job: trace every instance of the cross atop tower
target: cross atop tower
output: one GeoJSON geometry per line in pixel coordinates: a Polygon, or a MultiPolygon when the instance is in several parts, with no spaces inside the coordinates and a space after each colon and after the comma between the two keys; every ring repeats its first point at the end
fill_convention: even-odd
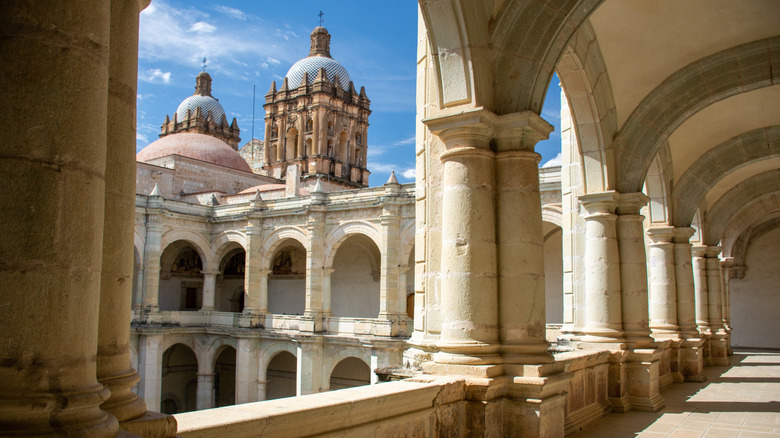
{"type": "Polygon", "coordinates": [[[317,14],[319,17],[319,26],[322,26],[323,21],[322,16],[325,14],[321,11],[320,10],[318,14],[317,14]]]}
{"type": "Polygon", "coordinates": [[[203,66],[202,64],[202,71],[206,72],[207,63],[207,59],[208,58],[204,57],[202,59],[203,66]]]}

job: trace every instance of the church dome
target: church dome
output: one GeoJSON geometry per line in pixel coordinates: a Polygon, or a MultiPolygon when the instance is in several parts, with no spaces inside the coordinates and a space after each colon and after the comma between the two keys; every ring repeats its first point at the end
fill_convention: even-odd
{"type": "Polygon", "coordinates": [[[148,145],[137,154],[136,161],[145,162],[171,155],[178,155],[246,172],[252,171],[247,162],[231,147],[226,143],[212,136],[194,133],[177,133],[163,137],[148,145]]]}
{"type": "Polygon", "coordinates": [[[286,75],[288,82],[288,86],[292,88],[299,86],[303,78],[305,72],[308,74],[308,83],[311,84],[317,76],[321,68],[325,68],[327,78],[332,82],[338,74],[341,89],[346,89],[351,79],[346,69],[337,61],[331,58],[329,49],[330,41],[330,36],[328,32],[324,27],[317,26],[311,34],[311,48],[309,56],[298,61],[289,69],[286,75]]]}
{"type": "Polygon", "coordinates": [[[209,110],[212,112],[213,121],[218,124],[222,124],[224,116],[226,116],[224,109],[217,99],[211,95],[211,84],[212,80],[209,74],[204,71],[198,74],[196,81],[196,92],[192,95],[182,101],[178,107],[176,113],[178,122],[186,120],[188,109],[194,117],[198,107],[200,107],[204,118],[208,117],[209,110]]]}

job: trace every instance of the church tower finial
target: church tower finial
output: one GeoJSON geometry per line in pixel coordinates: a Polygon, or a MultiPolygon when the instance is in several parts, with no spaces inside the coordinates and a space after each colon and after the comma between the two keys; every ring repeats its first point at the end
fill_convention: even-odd
{"type": "Polygon", "coordinates": [[[208,73],[203,71],[197,75],[196,80],[195,94],[202,96],[211,96],[211,87],[212,79],[208,73]]]}
{"type": "Polygon", "coordinates": [[[311,32],[311,47],[309,56],[322,56],[331,58],[329,49],[330,43],[330,36],[327,30],[323,26],[318,26],[311,32]]]}

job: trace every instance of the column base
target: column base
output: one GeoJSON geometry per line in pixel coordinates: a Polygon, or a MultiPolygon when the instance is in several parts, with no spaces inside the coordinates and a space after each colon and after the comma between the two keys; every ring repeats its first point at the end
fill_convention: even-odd
{"type": "Polygon", "coordinates": [[[138,418],[119,423],[120,430],[131,436],[137,436],[147,438],[172,438],[176,437],[177,429],[177,424],[175,419],[172,415],[163,414],[151,411],[146,411],[145,414],[138,418]]]}
{"type": "Polygon", "coordinates": [[[238,317],[239,327],[246,328],[264,328],[265,316],[263,312],[259,312],[251,311],[247,312],[245,308],[245,311],[238,317]]]}
{"type": "Polygon", "coordinates": [[[660,380],[659,371],[661,359],[663,351],[658,349],[639,349],[628,352],[626,362],[626,376],[627,392],[631,409],[641,411],[646,411],[655,412],[661,409],[665,406],[665,402],[663,398],[660,394],[660,380]]]}
{"type": "Polygon", "coordinates": [[[715,333],[717,334],[712,334],[709,342],[712,365],[719,366],[726,366],[730,365],[730,360],[728,356],[728,339],[726,333],[715,333]]]}
{"type": "Polygon", "coordinates": [[[707,377],[703,375],[704,357],[704,351],[703,349],[704,339],[700,338],[690,338],[682,341],[680,345],[680,367],[685,381],[698,382],[705,382],[707,377]]]}

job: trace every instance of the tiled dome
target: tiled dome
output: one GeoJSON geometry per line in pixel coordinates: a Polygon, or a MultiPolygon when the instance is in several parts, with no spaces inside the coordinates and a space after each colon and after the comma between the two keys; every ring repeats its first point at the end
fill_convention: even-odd
{"type": "Polygon", "coordinates": [[[223,116],[225,116],[225,112],[218,100],[210,96],[195,94],[183,100],[176,111],[178,123],[186,119],[188,110],[190,110],[192,115],[194,116],[196,112],[196,108],[200,107],[204,118],[208,116],[208,112],[211,111],[214,121],[218,124],[222,124],[223,116]]]}
{"type": "Polygon", "coordinates": [[[171,155],[179,155],[237,170],[251,172],[251,168],[238,152],[233,149],[226,143],[212,136],[194,133],[178,133],[165,136],[148,145],[137,154],[136,161],[145,162],[171,155]]]}
{"type": "Polygon", "coordinates": [[[330,81],[334,81],[336,75],[338,75],[341,86],[344,90],[352,80],[345,68],[337,61],[331,58],[322,56],[309,56],[298,61],[290,68],[286,75],[289,88],[295,88],[299,86],[303,78],[304,72],[308,73],[308,83],[311,84],[318,75],[320,68],[325,68],[327,77],[330,81]]]}

